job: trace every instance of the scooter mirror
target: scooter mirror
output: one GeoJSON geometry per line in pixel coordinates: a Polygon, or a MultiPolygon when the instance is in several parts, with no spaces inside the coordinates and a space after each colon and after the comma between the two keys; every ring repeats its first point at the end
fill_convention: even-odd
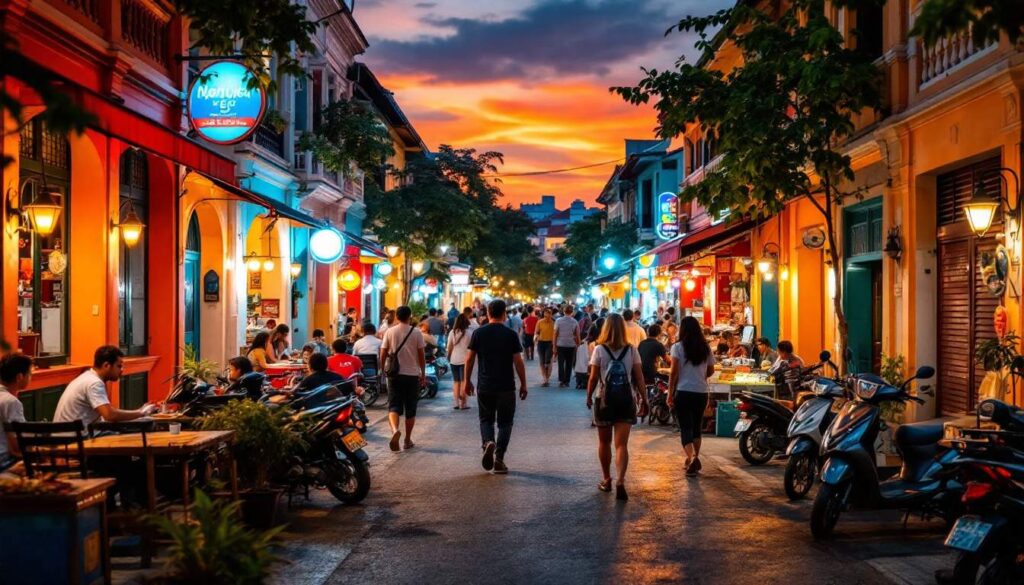
{"type": "Polygon", "coordinates": [[[935,375],[935,371],[933,367],[929,366],[922,366],[917,369],[915,374],[915,378],[920,379],[927,379],[932,377],[935,375]]]}
{"type": "Polygon", "coordinates": [[[823,350],[819,355],[819,360],[822,362],[826,362],[830,361],[831,357],[831,353],[827,350],[823,350]]]}

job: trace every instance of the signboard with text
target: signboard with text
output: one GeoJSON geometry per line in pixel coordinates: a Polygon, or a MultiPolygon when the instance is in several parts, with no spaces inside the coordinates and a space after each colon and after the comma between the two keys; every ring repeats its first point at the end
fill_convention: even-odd
{"type": "Polygon", "coordinates": [[[233,144],[243,141],[258,127],[266,108],[266,91],[258,85],[251,87],[250,83],[254,78],[252,71],[242,64],[234,61],[218,61],[203,69],[190,87],[186,109],[191,125],[202,139],[218,144],[233,144]]]}
{"type": "Polygon", "coordinates": [[[657,216],[656,232],[658,237],[665,240],[671,239],[675,237],[679,234],[679,229],[677,209],[677,198],[676,193],[666,192],[658,195],[657,206],[657,216]]]}

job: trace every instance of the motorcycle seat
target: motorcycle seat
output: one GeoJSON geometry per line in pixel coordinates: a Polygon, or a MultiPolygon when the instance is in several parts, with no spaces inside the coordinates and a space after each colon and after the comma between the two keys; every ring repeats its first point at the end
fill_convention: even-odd
{"type": "Polygon", "coordinates": [[[940,482],[934,480],[925,482],[919,482],[909,481],[902,479],[892,479],[880,483],[879,488],[879,492],[885,500],[894,501],[905,499],[909,500],[919,497],[924,494],[929,494],[936,491],[940,486],[940,482]]]}
{"type": "Polygon", "coordinates": [[[933,445],[943,438],[944,431],[942,423],[913,423],[900,425],[896,432],[896,442],[901,445],[917,446],[933,445]]]}

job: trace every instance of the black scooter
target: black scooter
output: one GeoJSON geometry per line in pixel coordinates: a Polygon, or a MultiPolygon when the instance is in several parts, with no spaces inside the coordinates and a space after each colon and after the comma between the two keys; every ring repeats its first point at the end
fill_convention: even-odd
{"type": "Polygon", "coordinates": [[[756,393],[744,392],[738,396],[740,416],[733,431],[738,434],[740,455],[751,465],[761,465],[769,461],[778,454],[786,452],[788,427],[794,415],[794,402],[798,402],[801,387],[813,380],[813,373],[829,362],[831,354],[825,350],[819,355],[820,362],[809,367],[792,369],[784,362],[780,361],[769,370],[776,387],[776,395],[790,394],[794,401],[785,401],[756,393]]]}
{"type": "Polygon", "coordinates": [[[177,413],[186,417],[198,417],[205,416],[232,401],[245,399],[258,400],[263,394],[266,378],[264,374],[257,372],[250,372],[243,375],[234,383],[230,383],[224,377],[217,380],[226,386],[224,393],[219,395],[214,392],[215,386],[206,382],[189,376],[179,375],[171,392],[165,400],[165,404],[176,408],[177,413]]]}
{"type": "Polygon", "coordinates": [[[933,367],[923,366],[899,387],[890,385],[875,374],[858,374],[849,379],[855,400],[844,406],[827,431],[823,440],[822,451],[825,461],[820,474],[821,485],[814,501],[810,523],[812,534],[817,540],[830,537],[842,513],[851,505],[866,509],[901,509],[951,521],[959,514],[962,486],[942,476],[942,469],[956,457],[955,451],[939,446],[943,436],[943,424],[903,424],[896,431],[895,443],[904,461],[898,476],[884,481],[879,480],[874,444],[882,425],[880,405],[887,401],[925,401],[907,391],[914,380],[931,378],[935,373],[933,367]]]}

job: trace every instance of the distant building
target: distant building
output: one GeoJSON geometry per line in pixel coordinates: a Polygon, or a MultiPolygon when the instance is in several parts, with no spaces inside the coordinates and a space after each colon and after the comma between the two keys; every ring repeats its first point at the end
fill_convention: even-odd
{"type": "Polygon", "coordinates": [[[542,195],[540,203],[526,204],[521,204],[519,208],[533,220],[535,227],[535,234],[530,239],[532,244],[537,248],[545,262],[551,263],[555,261],[555,251],[564,245],[568,232],[568,226],[600,211],[596,208],[588,208],[582,200],[574,200],[568,209],[558,210],[555,206],[555,197],[551,195],[542,195]]]}

